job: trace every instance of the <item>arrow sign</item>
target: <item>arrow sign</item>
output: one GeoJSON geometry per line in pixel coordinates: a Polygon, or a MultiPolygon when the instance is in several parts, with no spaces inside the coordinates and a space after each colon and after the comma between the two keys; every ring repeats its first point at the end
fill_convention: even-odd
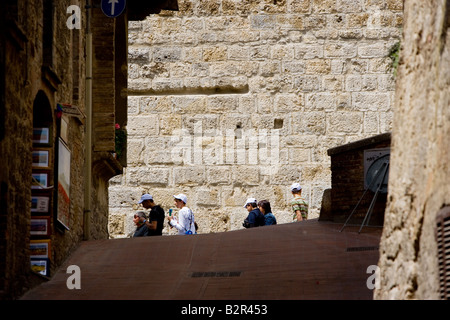
{"type": "Polygon", "coordinates": [[[126,4],[126,0],[101,0],[101,8],[104,14],[109,17],[114,18],[118,16],[124,11],[126,4]]]}

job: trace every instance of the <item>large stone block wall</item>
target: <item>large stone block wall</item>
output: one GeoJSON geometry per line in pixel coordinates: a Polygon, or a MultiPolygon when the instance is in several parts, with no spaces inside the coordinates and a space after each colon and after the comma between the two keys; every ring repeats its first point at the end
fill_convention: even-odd
{"type": "Polygon", "coordinates": [[[304,186],[303,195],[310,204],[309,218],[317,217],[320,211],[323,191],[331,186],[330,160],[326,150],[333,147],[391,130],[394,81],[389,54],[390,48],[399,41],[403,17],[401,0],[328,0],[234,1],[230,0],[198,1],[179,0],[179,12],[161,12],[142,21],[129,23],[128,100],[128,166],[122,175],[110,180],[110,234],[114,237],[124,237],[134,229],[131,217],[141,194],[149,191],[166,210],[173,205],[172,194],[185,192],[200,224],[200,233],[239,229],[247,213],[242,206],[246,198],[251,196],[270,200],[275,215],[280,223],[291,222],[293,217],[287,204],[291,198],[289,187],[296,180],[304,186]]]}

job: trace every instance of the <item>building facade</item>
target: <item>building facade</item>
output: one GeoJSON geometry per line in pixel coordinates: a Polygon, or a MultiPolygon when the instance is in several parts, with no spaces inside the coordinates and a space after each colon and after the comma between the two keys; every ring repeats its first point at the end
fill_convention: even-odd
{"type": "Polygon", "coordinates": [[[132,217],[141,193],[149,192],[166,210],[173,206],[173,195],[184,191],[199,223],[200,232],[216,232],[241,228],[246,212],[242,206],[247,197],[269,200],[279,223],[293,221],[288,204],[292,196],[288,187],[295,181],[303,185],[303,195],[310,204],[309,218],[318,218],[324,191],[331,187],[330,159],[326,150],[354,141],[390,131],[393,112],[394,80],[390,51],[400,39],[403,14],[403,0],[360,1],[336,0],[317,1],[313,0],[254,1],[228,0],[181,0],[178,12],[164,12],[129,24],[128,141],[128,165],[123,174],[112,178],[110,186],[110,232],[113,237],[125,237],[133,230],[132,217]]]}
{"type": "Polygon", "coordinates": [[[2,166],[0,180],[0,299],[15,299],[35,284],[46,280],[77,246],[82,240],[108,238],[108,179],[123,172],[123,167],[126,163],[126,154],[115,148],[116,124],[125,128],[127,121],[127,99],[120,94],[127,88],[127,33],[128,15],[132,18],[158,11],[163,7],[171,8],[176,1],[154,1],[150,6],[130,0],[123,15],[111,19],[102,12],[100,0],[90,1],[74,0],[7,0],[0,3],[0,149],[2,166]]]}

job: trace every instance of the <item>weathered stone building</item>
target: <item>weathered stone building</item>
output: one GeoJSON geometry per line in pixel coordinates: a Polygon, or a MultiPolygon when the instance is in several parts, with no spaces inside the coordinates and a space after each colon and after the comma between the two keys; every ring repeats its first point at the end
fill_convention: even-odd
{"type": "Polygon", "coordinates": [[[380,277],[379,287],[375,292],[375,299],[450,299],[450,280],[449,276],[450,258],[449,246],[450,234],[450,182],[450,31],[450,1],[429,1],[413,0],[405,2],[405,19],[396,92],[394,121],[392,135],[391,167],[389,181],[389,193],[382,239],[381,238],[379,267],[380,277]]]}
{"type": "Polygon", "coordinates": [[[153,1],[151,6],[130,0],[125,14],[113,19],[102,13],[100,1],[62,0],[9,0],[0,2],[0,149],[2,169],[0,173],[0,299],[11,299],[19,296],[37,281],[41,281],[60,265],[83,239],[108,238],[108,179],[122,172],[125,158],[115,159],[115,123],[125,127],[127,120],[127,99],[120,94],[127,86],[127,18],[159,11],[161,7],[171,8],[177,1],[153,1]]]}
{"type": "Polygon", "coordinates": [[[128,165],[122,176],[115,177],[110,184],[110,231],[112,236],[125,236],[134,229],[131,217],[141,193],[150,192],[166,210],[173,205],[172,194],[185,192],[200,224],[200,232],[215,232],[240,228],[247,211],[241,207],[248,196],[269,200],[279,223],[292,221],[292,215],[287,205],[291,197],[289,186],[296,180],[303,185],[303,195],[310,204],[309,217],[318,217],[324,191],[331,185],[330,161],[326,150],[346,143],[390,131],[392,125],[394,82],[391,67],[390,49],[399,41],[403,16],[403,0],[301,0],[266,1],[216,0],[203,1],[181,0],[178,12],[165,12],[129,24],[128,133],[128,165]]]}

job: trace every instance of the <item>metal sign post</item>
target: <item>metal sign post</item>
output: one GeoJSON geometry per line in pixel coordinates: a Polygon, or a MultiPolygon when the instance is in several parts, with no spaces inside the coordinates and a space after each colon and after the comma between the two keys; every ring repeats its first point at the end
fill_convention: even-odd
{"type": "Polygon", "coordinates": [[[101,8],[104,14],[110,18],[114,18],[120,15],[124,10],[126,6],[126,0],[102,0],[101,3],[101,8]]]}

